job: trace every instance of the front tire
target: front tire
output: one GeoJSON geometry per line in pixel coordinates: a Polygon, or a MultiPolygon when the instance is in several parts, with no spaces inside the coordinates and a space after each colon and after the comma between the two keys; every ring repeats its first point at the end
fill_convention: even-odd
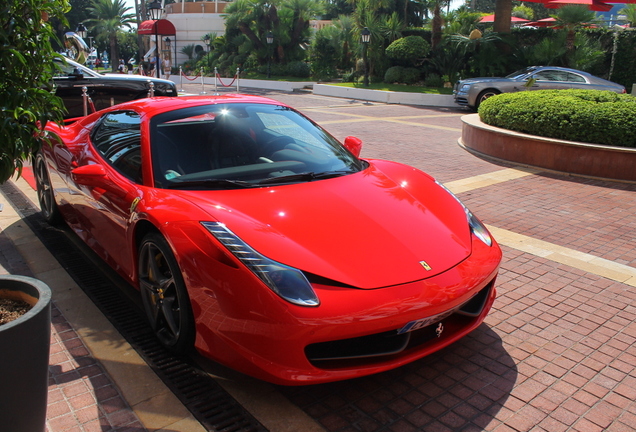
{"type": "Polygon", "coordinates": [[[34,165],[34,171],[36,183],[37,194],[42,214],[47,223],[54,226],[58,225],[62,222],[62,218],[55,200],[55,193],[50,180],[46,160],[42,153],[38,152],[35,158],[34,165]]]}
{"type": "Polygon", "coordinates": [[[485,100],[493,96],[500,94],[501,92],[495,89],[489,89],[481,92],[478,96],[476,100],[475,111],[477,111],[481,103],[485,100]]]}
{"type": "Polygon", "coordinates": [[[144,237],[139,249],[139,264],[138,269],[139,283],[143,305],[152,328],[160,342],[167,348],[177,354],[185,354],[193,345],[195,333],[194,322],[190,302],[182,275],[171,249],[164,237],[157,233],[150,233],[144,237]]]}

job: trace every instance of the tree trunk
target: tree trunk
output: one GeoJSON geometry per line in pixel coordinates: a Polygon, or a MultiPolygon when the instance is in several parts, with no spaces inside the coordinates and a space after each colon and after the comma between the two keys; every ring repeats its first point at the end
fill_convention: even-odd
{"type": "Polygon", "coordinates": [[[439,0],[435,2],[434,15],[432,21],[432,31],[431,48],[434,49],[441,43],[442,37],[442,21],[439,0]]]}
{"type": "Polygon", "coordinates": [[[496,0],[495,6],[495,10],[494,31],[498,33],[510,33],[511,29],[511,22],[512,0],[496,0]]]}

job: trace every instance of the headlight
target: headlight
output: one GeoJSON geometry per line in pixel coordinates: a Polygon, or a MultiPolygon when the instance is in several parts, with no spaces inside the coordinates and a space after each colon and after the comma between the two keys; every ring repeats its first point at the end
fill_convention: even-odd
{"type": "Polygon", "coordinates": [[[302,306],[318,306],[320,302],[311,285],[302,272],[299,270],[272,260],[262,255],[253,249],[227,228],[224,224],[217,222],[200,222],[206,229],[274,292],[282,298],[291,303],[302,306]]]}
{"type": "Polygon", "coordinates": [[[468,92],[469,88],[470,90],[470,85],[468,84],[463,84],[460,89],[459,91],[462,92],[468,92]]]}
{"type": "Polygon", "coordinates": [[[466,214],[468,223],[471,231],[475,236],[488,246],[492,246],[493,241],[491,236],[487,229],[479,219],[473,215],[467,207],[452,192],[442,184],[436,180],[436,183],[451,195],[463,208],[466,214]]]}

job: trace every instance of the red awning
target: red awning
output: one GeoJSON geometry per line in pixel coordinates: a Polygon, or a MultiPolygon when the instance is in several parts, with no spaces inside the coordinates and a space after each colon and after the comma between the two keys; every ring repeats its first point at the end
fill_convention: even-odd
{"type": "Polygon", "coordinates": [[[176,30],[173,24],[169,20],[163,19],[158,20],[148,20],[141,23],[138,27],[138,34],[147,35],[176,35],[176,30]]]}

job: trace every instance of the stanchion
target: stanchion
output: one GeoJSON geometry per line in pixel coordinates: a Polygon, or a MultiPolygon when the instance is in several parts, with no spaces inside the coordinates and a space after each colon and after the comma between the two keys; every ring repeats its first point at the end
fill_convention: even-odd
{"type": "Polygon", "coordinates": [[[203,72],[203,68],[201,68],[200,71],[201,76],[201,80],[202,90],[201,89],[200,95],[204,95],[208,93],[205,92],[204,75],[203,72]]]}
{"type": "Polygon", "coordinates": [[[238,67],[236,70],[236,83],[237,93],[240,93],[239,80],[240,75],[240,70],[238,67]]]}
{"type": "Polygon", "coordinates": [[[184,92],[183,85],[183,75],[182,66],[179,66],[180,84],[180,89],[177,91],[182,93],[184,92]]]}
{"type": "Polygon", "coordinates": [[[218,71],[216,66],[214,69],[214,93],[215,95],[219,95],[217,87],[217,81],[218,71]]]}
{"type": "Polygon", "coordinates": [[[149,98],[154,97],[155,90],[153,81],[147,80],[149,88],[148,95],[149,98]]]}
{"type": "Polygon", "coordinates": [[[86,116],[88,115],[88,96],[87,87],[83,85],[82,89],[83,109],[83,115],[86,116]]]}

